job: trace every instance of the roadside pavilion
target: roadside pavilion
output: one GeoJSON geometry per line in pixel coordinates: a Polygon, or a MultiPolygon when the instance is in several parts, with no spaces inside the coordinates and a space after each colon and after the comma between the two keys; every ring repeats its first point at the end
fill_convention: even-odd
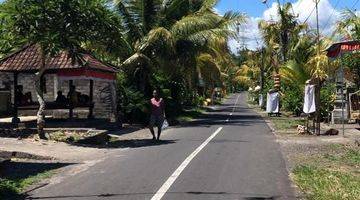
{"type": "MultiPolygon", "coordinates": [[[[52,116],[56,115],[56,111],[63,110],[68,111],[68,117],[73,119],[75,109],[88,109],[87,118],[110,118],[115,117],[116,107],[116,92],[115,85],[117,69],[110,65],[100,61],[88,53],[80,53],[77,59],[73,59],[65,50],[47,61],[46,69],[41,81],[41,87],[44,95],[45,103],[45,109],[47,113],[52,110],[52,116]],[[60,91],[66,96],[72,86],[75,86],[77,92],[87,97],[85,101],[76,103],[74,106],[69,103],[59,105],[55,101],[57,96],[57,92],[60,91]]],[[[36,44],[28,45],[0,60],[0,89],[9,91],[11,98],[9,102],[13,116],[13,122],[19,122],[19,113],[24,116],[29,115],[34,115],[39,107],[35,91],[35,85],[34,81],[35,73],[39,71],[41,64],[40,46],[36,44]],[[24,93],[31,94],[31,103],[19,104],[19,98],[14,89],[21,85],[24,93]]]]}
{"type": "MultiPolygon", "coordinates": [[[[336,94],[337,96],[335,102],[335,108],[332,113],[332,123],[335,123],[335,121],[341,121],[342,125],[342,130],[344,136],[345,133],[345,129],[344,125],[346,120],[357,120],[359,123],[360,117],[360,91],[357,91],[350,93],[347,91],[347,87],[345,79],[346,75],[343,65],[340,65],[340,68],[337,73],[336,78],[336,94]]],[[[354,41],[344,41],[335,43],[330,46],[326,51],[329,58],[335,59],[341,57],[345,54],[355,52],[360,52],[360,41],[352,40],[354,41]]]]}

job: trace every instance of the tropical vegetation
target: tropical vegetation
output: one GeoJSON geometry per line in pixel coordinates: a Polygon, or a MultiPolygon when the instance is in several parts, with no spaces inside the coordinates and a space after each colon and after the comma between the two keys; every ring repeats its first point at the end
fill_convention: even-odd
{"type": "Polygon", "coordinates": [[[333,43],[339,40],[358,40],[360,35],[359,29],[360,25],[359,14],[348,9],[343,11],[341,20],[338,23],[337,28],[333,35],[328,37],[321,35],[319,41],[315,30],[310,29],[307,23],[301,23],[293,13],[291,3],[287,3],[283,5],[278,4],[278,12],[273,21],[260,21],[259,26],[264,44],[262,48],[249,53],[245,50],[240,51],[241,58],[235,58],[241,60],[236,78],[244,85],[250,88],[251,93],[253,93],[253,100],[257,100],[258,95],[262,93],[265,98],[267,93],[270,89],[274,89],[274,75],[279,74],[281,78],[281,105],[283,110],[291,112],[298,117],[302,112],[303,97],[305,84],[309,82],[317,85],[316,101],[320,107],[317,121],[328,120],[329,113],[333,110],[335,97],[335,82],[336,72],[341,64],[348,69],[353,76],[352,81],[357,85],[355,89],[359,89],[359,61],[358,53],[344,55],[341,59],[331,60],[326,56],[326,49],[333,43]],[[260,89],[256,90],[257,85],[260,89]]]}
{"type": "MultiPolygon", "coordinates": [[[[65,49],[76,59],[79,52],[86,50],[102,60],[118,67],[120,71],[117,76],[118,113],[124,121],[145,123],[147,116],[142,114],[148,112],[147,100],[151,95],[153,89],[159,89],[166,99],[168,116],[174,118],[181,113],[184,107],[202,105],[205,99],[213,96],[215,88],[222,88],[224,93],[234,91],[234,89],[250,89],[254,91],[254,101],[260,93],[264,95],[274,87],[273,75],[281,76],[280,90],[288,92],[282,92],[283,108],[297,115],[301,114],[301,103],[305,83],[309,80],[317,83],[321,91],[316,94],[318,102],[333,101],[334,97],[328,94],[326,99],[319,99],[330,92],[336,69],[342,64],[352,72],[354,81],[360,83],[359,55],[345,56],[340,60],[330,61],[325,53],[325,49],[338,38],[359,40],[359,14],[351,10],[344,10],[336,32],[332,37],[321,36],[319,43],[316,33],[305,23],[301,23],[293,12],[291,3],[278,4],[278,12],[275,20],[259,22],[259,28],[262,35],[263,47],[257,50],[241,49],[236,56],[229,51],[228,40],[236,37],[241,24],[246,23],[246,16],[232,11],[221,15],[214,10],[217,0],[97,0],[7,0],[0,4],[0,58],[18,49],[25,44],[36,43],[41,44],[42,70],[37,75],[37,94],[40,105],[38,116],[39,133],[41,132],[44,122],[42,118],[44,105],[40,85],[40,78],[45,69],[47,58],[56,54],[65,49]]],[[[319,116],[327,116],[332,108],[331,102],[319,116]]]]}
{"type": "Polygon", "coordinates": [[[173,109],[169,111],[169,115],[177,115],[184,106],[198,104],[205,97],[211,97],[215,87],[229,88],[234,81],[228,74],[235,66],[227,44],[228,39],[236,37],[235,27],[246,22],[246,16],[235,12],[228,12],[223,15],[217,14],[213,8],[218,1],[210,0],[189,1],[185,0],[116,0],[112,1],[100,0],[8,0],[0,4],[0,58],[18,49],[25,44],[36,43],[41,44],[42,68],[37,75],[37,94],[40,107],[38,114],[38,128],[42,136],[44,123],[43,116],[44,104],[42,93],[39,86],[40,78],[46,67],[47,57],[55,55],[65,48],[75,60],[79,52],[86,50],[102,60],[117,66],[120,70],[118,77],[118,103],[119,111],[125,120],[138,121],[142,122],[145,118],[138,114],[147,112],[146,99],[150,96],[153,89],[160,89],[173,109]]]}

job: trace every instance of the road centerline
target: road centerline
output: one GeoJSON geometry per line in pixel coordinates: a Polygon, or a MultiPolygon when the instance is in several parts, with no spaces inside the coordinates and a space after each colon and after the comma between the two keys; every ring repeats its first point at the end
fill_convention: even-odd
{"type": "MultiPolygon", "coordinates": [[[[235,109],[239,99],[240,95],[241,94],[238,95],[233,108],[232,113],[234,113],[235,109]]],[[[231,113],[231,115],[232,115],[232,114],[231,113]]]]}
{"type": "Polygon", "coordinates": [[[171,186],[180,175],[183,171],[189,164],[193,158],[195,158],[198,153],[221,131],[223,127],[220,127],[209,137],[193,152],[188,156],[166,181],[155,194],[151,199],[152,200],[161,200],[171,186]]]}
{"type": "MultiPolygon", "coordinates": [[[[233,107],[233,109],[231,113],[229,113],[229,116],[232,116],[234,111],[235,111],[236,106],[238,102],[238,98],[239,100],[240,95],[238,95],[233,107]]],[[[230,121],[230,118],[229,118],[225,121],[228,122],[230,121]]]]}

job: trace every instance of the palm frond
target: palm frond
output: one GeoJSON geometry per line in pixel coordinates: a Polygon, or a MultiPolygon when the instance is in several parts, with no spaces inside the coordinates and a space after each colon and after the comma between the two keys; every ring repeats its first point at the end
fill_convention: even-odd
{"type": "Polygon", "coordinates": [[[148,32],[150,29],[156,25],[158,17],[158,11],[160,10],[161,6],[161,1],[159,0],[128,0],[128,7],[130,11],[133,15],[136,22],[141,25],[142,29],[144,33],[148,32]]]}
{"type": "Polygon", "coordinates": [[[221,81],[221,72],[219,67],[216,62],[210,54],[200,54],[197,58],[197,66],[201,74],[201,77],[203,77],[204,81],[209,84],[214,84],[221,81]]]}
{"type": "Polygon", "coordinates": [[[202,5],[199,11],[199,12],[203,12],[207,10],[211,9],[216,6],[216,4],[220,1],[218,0],[203,0],[202,5]]]}
{"type": "Polygon", "coordinates": [[[241,24],[243,24],[247,23],[248,17],[244,14],[243,14],[236,12],[229,11],[224,14],[220,23],[222,28],[228,28],[232,29],[241,24]]]}
{"type": "Polygon", "coordinates": [[[161,11],[162,12],[166,19],[180,19],[184,16],[188,14],[186,11],[189,6],[189,1],[187,0],[164,0],[162,4],[161,11]]]}
{"type": "Polygon", "coordinates": [[[128,39],[132,42],[130,43],[134,43],[142,37],[142,32],[138,24],[137,24],[135,19],[136,17],[129,9],[129,5],[127,1],[119,0],[114,0],[114,3],[115,7],[121,16],[123,21],[123,23],[125,30],[127,30],[128,39]]]}
{"type": "Polygon", "coordinates": [[[284,64],[280,69],[280,74],[283,80],[284,79],[286,81],[295,85],[304,85],[306,81],[310,79],[311,77],[311,72],[302,65],[293,60],[291,60],[284,64]]]}
{"type": "Polygon", "coordinates": [[[171,32],[166,29],[162,27],[158,27],[158,28],[153,29],[145,36],[140,45],[138,48],[138,51],[142,52],[146,51],[147,48],[152,47],[152,49],[157,50],[161,50],[170,53],[174,48],[173,36],[172,36],[171,32]]]}
{"type": "Polygon", "coordinates": [[[200,31],[207,30],[212,28],[217,27],[217,23],[220,21],[220,17],[216,15],[209,13],[205,13],[207,14],[199,14],[189,15],[178,21],[172,26],[171,31],[177,38],[185,38],[190,35],[196,33],[200,31]]]}
{"type": "Polygon", "coordinates": [[[135,66],[139,66],[143,64],[148,64],[150,63],[151,65],[151,59],[145,55],[140,53],[136,53],[134,54],[124,61],[121,66],[124,67],[135,66]]]}
{"type": "Polygon", "coordinates": [[[344,38],[351,39],[360,39],[360,18],[359,14],[349,9],[347,9],[342,12],[342,20],[339,22],[338,23],[337,28],[337,32],[346,37],[344,38]]]}
{"type": "Polygon", "coordinates": [[[177,37],[182,38],[187,38],[195,42],[195,41],[200,41],[196,43],[203,43],[216,37],[221,37],[226,38],[231,37],[235,38],[237,33],[234,27],[245,22],[247,17],[241,14],[230,12],[226,13],[223,17],[217,15],[209,12],[199,15],[192,15],[184,18],[174,25],[171,30],[177,37]]]}

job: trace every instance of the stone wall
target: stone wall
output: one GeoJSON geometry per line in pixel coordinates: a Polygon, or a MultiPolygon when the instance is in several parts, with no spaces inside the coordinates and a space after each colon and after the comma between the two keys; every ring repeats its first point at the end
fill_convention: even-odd
{"type": "MultiPolygon", "coordinates": [[[[94,116],[100,118],[110,118],[112,114],[113,109],[112,108],[112,102],[107,100],[107,99],[111,97],[111,93],[110,90],[109,90],[112,84],[108,82],[102,81],[94,81],[93,96],[93,102],[95,103],[93,113],[94,111],[94,116]]],[[[73,83],[76,87],[76,91],[80,92],[80,93],[89,95],[90,81],[88,80],[73,80],[73,83]]],[[[67,80],[58,80],[58,87],[63,93],[65,95],[68,93],[69,89],[69,81],[67,80]]]]}
{"type": "MultiPolygon", "coordinates": [[[[94,83],[93,100],[94,104],[94,116],[97,118],[108,118],[112,117],[113,109],[112,103],[113,99],[112,96],[117,94],[112,94],[112,90],[113,84],[109,82],[95,80],[94,83]]],[[[46,87],[44,95],[45,101],[55,101],[58,91],[61,90],[65,96],[66,96],[69,91],[69,80],[60,80],[56,75],[52,74],[46,74],[45,79],[46,87]]],[[[32,98],[33,101],[37,101],[35,90],[34,79],[34,75],[30,74],[19,74],[18,79],[18,84],[23,86],[23,93],[31,92],[32,98]]],[[[5,87],[5,85],[10,85],[11,89],[12,97],[12,104],[14,92],[13,85],[13,75],[9,73],[0,72],[0,89],[5,87]]],[[[76,87],[76,91],[80,92],[80,93],[89,95],[90,80],[73,80],[73,83],[76,87]]],[[[74,117],[87,117],[88,109],[74,109],[74,117]]],[[[58,116],[59,112],[64,117],[68,116],[68,110],[63,110],[61,111],[52,112],[46,111],[46,114],[52,114],[58,116]]],[[[22,115],[34,115],[37,111],[20,111],[19,114],[22,115]]]]}

